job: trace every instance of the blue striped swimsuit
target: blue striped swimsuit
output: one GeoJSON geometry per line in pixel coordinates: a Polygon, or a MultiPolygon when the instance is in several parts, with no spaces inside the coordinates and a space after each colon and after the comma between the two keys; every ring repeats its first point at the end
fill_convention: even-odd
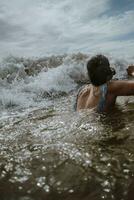
{"type": "Polygon", "coordinates": [[[107,84],[106,83],[102,85],[101,84],[100,89],[101,92],[99,102],[97,107],[97,111],[99,112],[103,112],[104,110],[104,108],[106,104],[106,96],[108,88],[107,84]]]}

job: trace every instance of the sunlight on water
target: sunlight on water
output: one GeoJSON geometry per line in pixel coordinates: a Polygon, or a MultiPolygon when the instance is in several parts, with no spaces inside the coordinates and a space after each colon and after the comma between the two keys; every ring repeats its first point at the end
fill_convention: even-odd
{"type": "MultiPolygon", "coordinates": [[[[19,69],[25,70],[25,66],[19,66],[15,72],[14,78],[8,79],[13,72],[5,73],[0,81],[0,87],[2,91],[0,95],[0,106],[1,110],[0,127],[0,199],[13,200],[42,200],[46,199],[55,200],[64,199],[85,200],[89,199],[96,200],[104,199],[109,200],[119,200],[124,199],[129,200],[133,196],[134,170],[134,150],[133,146],[134,134],[134,101],[133,97],[118,98],[117,107],[110,113],[104,115],[91,111],[75,112],[74,107],[77,91],[81,84],[87,81],[85,73],[85,64],[87,59],[87,55],[77,54],[62,58],[59,64],[52,68],[47,71],[41,70],[46,67],[45,63],[38,72],[34,69],[31,74],[26,74],[23,78],[17,74],[19,69]]],[[[125,72],[124,63],[118,63],[117,67],[119,71],[123,69],[125,72]]],[[[49,65],[50,58],[47,58],[45,62],[49,65]]],[[[9,61],[15,64],[15,60],[9,61]]],[[[26,73],[30,73],[27,68],[26,73]]],[[[25,60],[22,60],[23,65],[25,60]]]]}
{"type": "Polygon", "coordinates": [[[88,195],[92,197],[92,192],[94,192],[93,199],[114,199],[127,197],[129,188],[129,180],[133,180],[134,168],[133,164],[134,156],[133,145],[132,141],[134,137],[133,132],[134,117],[133,112],[128,106],[121,111],[120,109],[106,117],[92,112],[87,111],[79,113],[72,112],[69,104],[72,104],[74,100],[74,96],[67,97],[62,97],[55,100],[55,107],[37,109],[29,111],[29,113],[23,112],[23,116],[11,115],[10,118],[6,118],[1,119],[0,127],[1,153],[1,162],[0,167],[1,171],[0,182],[1,187],[4,183],[4,188],[8,187],[8,192],[1,188],[1,194],[8,199],[9,192],[14,199],[22,196],[32,199],[42,199],[46,198],[47,199],[55,197],[55,199],[70,197],[79,199],[78,194],[83,196],[88,195]],[[64,104],[64,110],[60,109],[56,101],[64,104]],[[67,103],[70,98],[71,103],[67,103]]]}

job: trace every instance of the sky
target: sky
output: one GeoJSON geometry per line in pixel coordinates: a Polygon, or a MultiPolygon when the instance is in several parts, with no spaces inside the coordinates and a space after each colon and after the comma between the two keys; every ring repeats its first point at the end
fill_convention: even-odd
{"type": "Polygon", "coordinates": [[[133,56],[134,48],[134,0],[84,0],[24,0],[0,0],[0,56],[13,55],[30,57],[28,56],[43,56],[51,54],[58,54],[78,52],[87,53],[99,53],[103,52],[120,55],[129,55],[133,56]]]}

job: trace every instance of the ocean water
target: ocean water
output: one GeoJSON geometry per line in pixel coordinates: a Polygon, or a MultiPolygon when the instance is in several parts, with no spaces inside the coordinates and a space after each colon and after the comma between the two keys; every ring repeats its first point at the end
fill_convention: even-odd
{"type": "MultiPolygon", "coordinates": [[[[134,134],[134,97],[123,97],[118,99],[116,108],[108,115],[101,115],[88,110],[81,112],[75,112],[74,106],[78,89],[81,85],[88,83],[86,67],[86,62],[93,55],[80,53],[72,54],[56,55],[38,58],[25,58],[9,56],[1,59],[0,66],[0,148],[0,200],[57,200],[61,199],[72,200],[86,199],[97,200],[103,199],[112,200],[120,200],[122,199],[129,200],[133,199],[134,194],[133,190],[134,176],[134,150],[133,146],[134,134]]],[[[115,78],[122,79],[127,79],[126,69],[129,64],[132,64],[133,58],[117,57],[108,55],[111,65],[115,68],[117,73],[115,78]]]]}

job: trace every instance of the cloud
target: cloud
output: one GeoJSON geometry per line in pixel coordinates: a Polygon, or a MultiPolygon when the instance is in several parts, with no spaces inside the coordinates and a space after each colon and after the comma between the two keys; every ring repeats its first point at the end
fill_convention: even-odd
{"type": "Polygon", "coordinates": [[[0,34],[0,45],[1,43],[0,53],[16,53],[25,55],[29,56],[33,55],[37,56],[42,54],[51,53],[63,53],[73,51],[90,51],[98,48],[101,46],[109,51],[113,48],[113,44],[119,43],[118,47],[121,53],[121,49],[119,46],[126,46],[129,50],[130,40],[132,43],[132,35],[130,39],[129,37],[134,31],[134,26],[133,22],[134,16],[134,10],[129,10],[125,11],[125,9],[117,14],[113,15],[108,15],[111,11],[110,8],[114,9],[113,5],[111,5],[111,0],[104,0],[98,1],[90,0],[85,3],[81,0],[57,0],[37,0],[11,0],[5,0],[2,2],[0,2],[0,23],[1,27],[0,34]],[[125,38],[125,41],[120,42],[120,38],[125,38]]]}
{"type": "Polygon", "coordinates": [[[19,35],[20,31],[22,35],[23,29],[21,26],[17,25],[13,25],[9,23],[8,22],[1,19],[0,20],[0,41],[12,41],[14,38],[14,40],[16,39],[15,35],[17,36],[18,33],[19,35]]]}

